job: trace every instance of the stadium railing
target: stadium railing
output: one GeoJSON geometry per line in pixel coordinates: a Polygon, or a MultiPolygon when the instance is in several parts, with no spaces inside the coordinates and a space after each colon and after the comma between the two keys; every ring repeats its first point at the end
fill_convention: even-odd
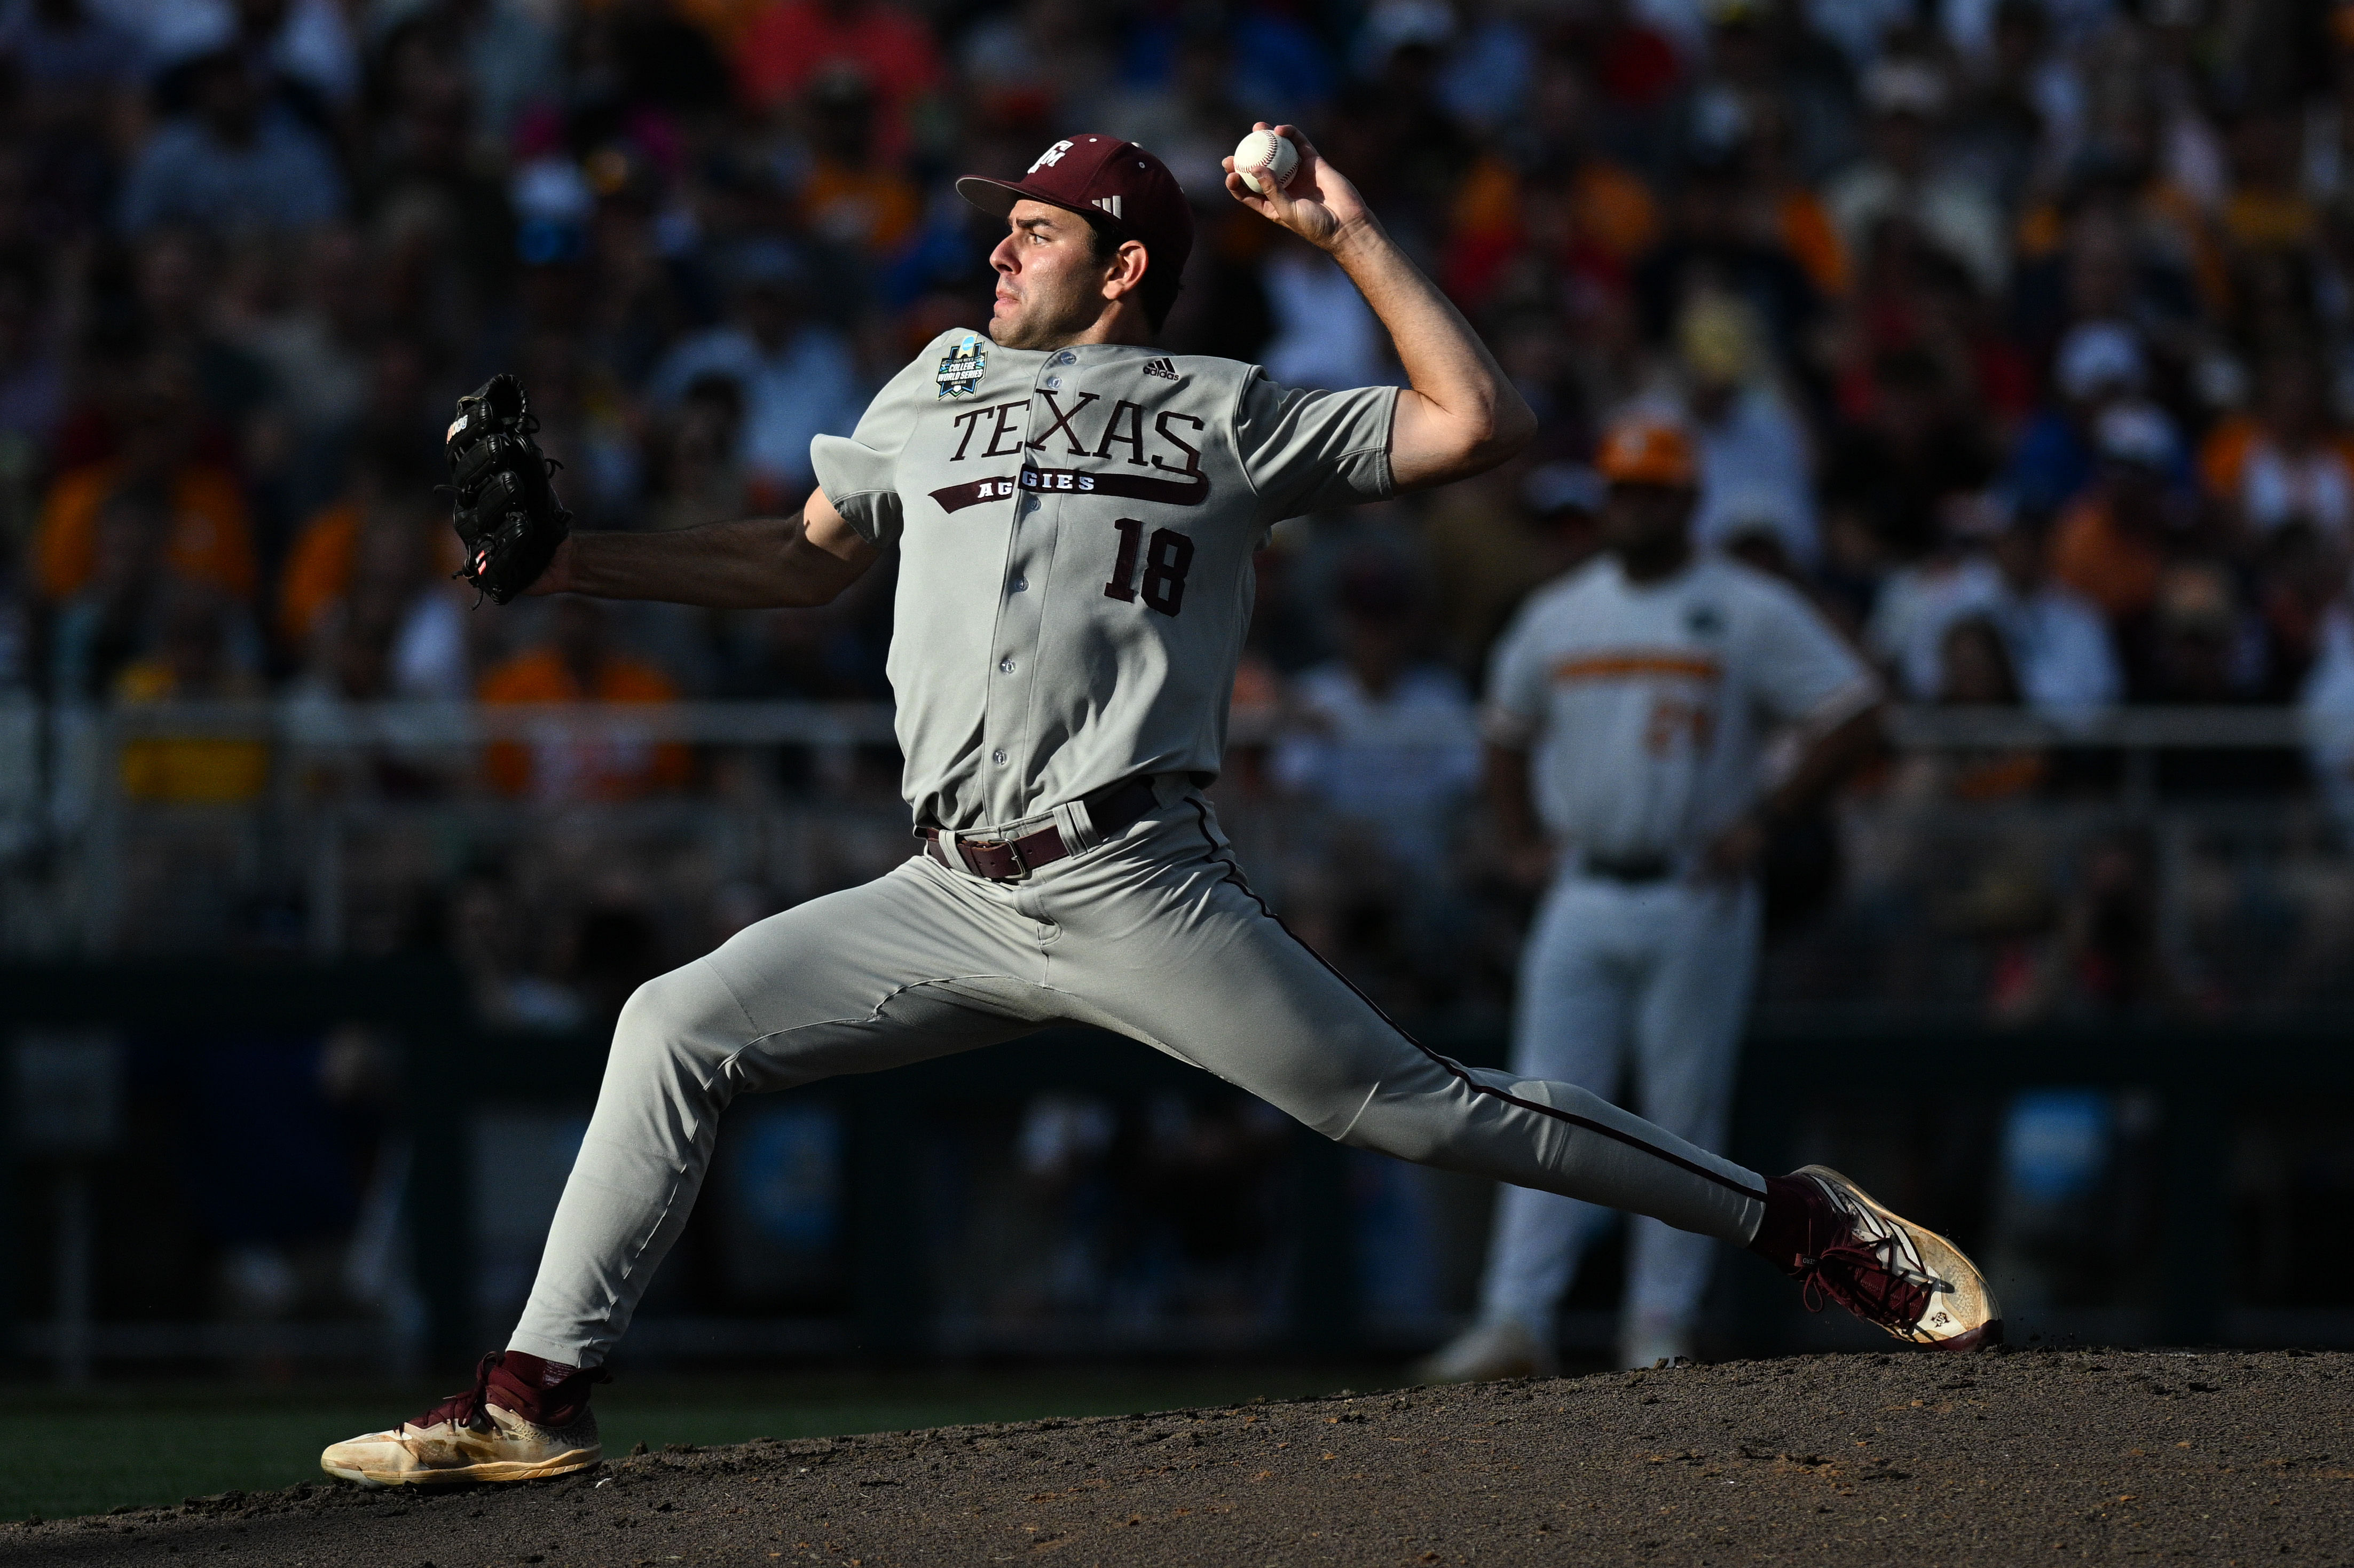
{"type": "MultiPolygon", "coordinates": [[[[811,746],[889,744],[894,738],[892,709],[888,704],[783,701],[689,701],[663,704],[481,704],[467,702],[342,703],[299,696],[233,702],[165,702],[105,706],[48,704],[28,698],[0,696],[0,732],[16,747],[42,745],[38,732],[51,730],[53,747],[79,736],[200,736],[266,740],[302,750],[378,745],[477,746],[499,739],[641,737],[707,745],[811,746]]],[[[1888,709],[1892,740],[1905,749],[2088,747],[2123,751],[2296,747],[2319,741],[2354,741],[2354,715],[2263,705],[2127,705],[2067,710],[1895,705],[1888,709]]],[[[1278,737],[1287,726],[1280,710],[1235,709],[1229,725],[1229,744],[1261,744],[1278,737]]]]}
{"type": "MultiPolygon", "coordinates": [[[[642,747],[673,742],[716,755],[791,754],[804,760],[805,789],[769,790],[755,803],[800,813],[849,810],[857,757],[885,758],[894,743],[890,708],[875,704],[692,702],[667,705],[484,705],[467,703],[345,704],[296,697],[260,703],[63,706],[0,698],[0,951],[100,954],[119,949],[125,865],[141,832],[244,823],[254,835],[242,861],[259,874],[298,875],[305,891],[313,953],[341,951],[340,890],[346,828],[451,811],[489,822],[502,812],[526,822],[565,800],[501,799],[483,787],[480,760],[490,747],[642,747]],[[242,802],[196,806],[126,795],[122,760],[127,747],[160,740],[237,740],[268,747],[267,781],[242,802]],[[426,762],[440,773],[431,799],[387,800],[341,765],[369,757],[426,762]],[[28,865],[44,868],[38,883],[26,880],[28,865]]],[[[2115,809],[2149,814],[2159,806],[2167,754],[2303,753],[2338,761],[2354,756],[2354,717],[2269,707],[2120,707],[2070,714],[1901,706],[1890,711],[1891,739],[1908,752],[2037,751],[2109,758],[2105,799],[2115,809]]],[[[1257,708],[1234,714],[1229,745],[1253,748],[1281,739],[1292,722],[1284,713],[1257,708]]],[[[594,805],[610,821],[673,820],[707,794],[594,805]]],[[[897,811],[886,789],[867,789],[868,806],[897,811]]],[[[2168,810],[2228,809],[2167,801],[2168,810]]]]}

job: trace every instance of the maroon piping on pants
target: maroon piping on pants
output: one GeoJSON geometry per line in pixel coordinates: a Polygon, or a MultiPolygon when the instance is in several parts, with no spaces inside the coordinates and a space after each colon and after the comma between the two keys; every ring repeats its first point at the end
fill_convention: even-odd
{"type": "Polygon", "coordinates": [[[1702,1165],[1656,1147],[1626,1131],[1555,1107],[1521,1097],[1479,1082],[1459,1064],[1429,1048],[1389,1017],[1384,1010],[1289,927],[1248,885],[1237,864],[1221,854],[1208,829],[1206,812],[1198,800],[1189,800],[1197,815],[1213,859],[1226,867],[1226,880],[1232,881],[1288,937],[1344,985],[1416,1049],[1474,1091],[1614,1139],[1763,1204],[1768,1198],[1764,1191],[1753,1191],[1702,1165]]]}

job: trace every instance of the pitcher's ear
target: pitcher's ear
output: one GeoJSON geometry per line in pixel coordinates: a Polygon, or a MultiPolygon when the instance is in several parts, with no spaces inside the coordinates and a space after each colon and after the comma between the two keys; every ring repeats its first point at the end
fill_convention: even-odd
{"type": "Polygon", "coordinates": [[[1110,260],[1112,267],[1117,270],[1115,276],[1126,281],[1128,292],[1140,291],[1150,262],[1149,253],[1140,242],[1129,238],[1120,242],[1110,260]]]}

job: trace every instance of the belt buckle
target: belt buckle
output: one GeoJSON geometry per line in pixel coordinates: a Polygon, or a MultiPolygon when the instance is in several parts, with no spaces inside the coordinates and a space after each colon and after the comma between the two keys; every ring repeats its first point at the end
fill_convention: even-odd
{"type": "MultiPolygon", "coordinates": [[[[981,870],[968,858],[965,862],[967,869],[987,880],[999,883],[1016,883],[1026,880],[1033,871],[1024,858],[1015,839],[1010,838],[981,844],[976,847],[1003,851],[1011,859],[1015,868],[1014,875],[996,876],[981,870]]],[[[961,858],[969,842],[960,839],[958,842],[961,858]]]]}

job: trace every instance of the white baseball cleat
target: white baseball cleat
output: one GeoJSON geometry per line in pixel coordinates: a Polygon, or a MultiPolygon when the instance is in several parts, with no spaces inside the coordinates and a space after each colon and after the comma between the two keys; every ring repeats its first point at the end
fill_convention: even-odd
{"type": "Polygon", "coordinates": [[[1850,1180],[1828,1167],[1809,1165],[1785,1178],[1806,1208],[1796,1256],[1772,1259],[1804,1285],[1807,1306],[1817,1311],[1827,1298],[1900,1339],[1943,1350],[1962,1351],[2001,1342],[2002,1324],[1999,1304],[1980,1271],[1953,1242],[1886,1209],[1850,1180]]]}
{"type": "Polygon", "coordinates": [[[1558,1375],[1558,1359],[1551,1347],[1543,1343],[1521,1322],[1508,1319],[1474,1326],[1411,1369],[1411,1376],[1426,1383],[1480,1382],[1516,1377],[1558,1375]]]}
{"type": "Polygon", "coordinates": [[[556,1477],[593,1467],[602,1460],[595,1417],[590,1412],[559,1431],[548,1431],[493,1404],[484,1406],[485,1422],[478,1428],[451,1418],[422,1427],[411,1424],[334,1444],[323,1451],[321,1467],[329,1474],[369,1487],[521,1481],[556,1477]]]}
{"type": "MultiPolygon", "coordinates": [[[[596,1417],[587,1406],[584,1384],[559,1426],[546,1427],[498,1402],[502,1390],[490,1380],[498,1361],[495,1352],[480,1366],[475,1388],[444,1401],[394,1429],[365,1435],[330,1446],[322,1453],[321,1466],[328,1474],[368,1487],[513,1482],[553,1478],[596,1467],[602,1458],[596,1417]]],[[[524,1403],[521,1394],[511,1388],[506,1393],[511,1403],[524,1403]]]]}

